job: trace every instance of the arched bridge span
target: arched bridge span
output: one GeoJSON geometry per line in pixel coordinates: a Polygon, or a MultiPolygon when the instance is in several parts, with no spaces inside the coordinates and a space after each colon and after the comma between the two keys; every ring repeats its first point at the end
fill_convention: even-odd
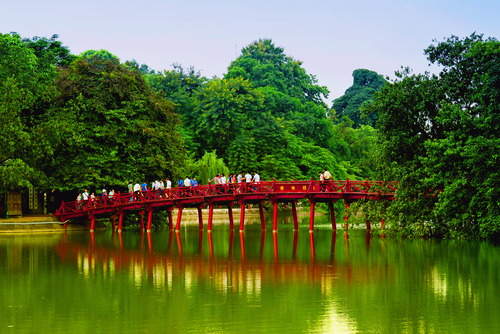
{"type": "Polygon", "coordinates": [[[181,187],[159,190],[151,190],[133,193],[118,193],[111,197],[101,197],[91,200],[62,203],[55,215],[62,221],[73,218],[83,218],[91,220],[91,231],[94,230],[95,219],[101,217],[109,217],[115,229],[115,218],[119,217],[118,232],[122,229],[123,214],[128,213],[139,213],[142,228],[144,228],[143,215],[148,214],[147,230],[151,231],[152,215],[154,211],[167,210],[169,218],[169,227],[173,230],[172,213],[173,208],[179,209],[175,229],[179,231],[183,207],[197,207],[200,229],[203,229],[202,207],[209,206],[208,231],[212,230],[213,209],[215,205],[225,205],[228,209],[230,228],[234,229],[232,206],[241,205],[240,231],[244,230],[245,204],[258,204],[260,214],[262,229],[265,229],[263,204],[268,200],[273,206],[273,231],[277,231],[277,203],[291,203],[295,229],[299,229],[296,208],[297,200],[307,199],[311,204],[310,223],[310,232],[314,227],[314,218],[315,204],[319,202],[328,203],[331,214],[332,228],[336,230],[335,215],[333,205],[337,200],[342,199],[346,202],[346,210],[351,202],[359,200],[393,200],[398,182],[366,181],[352,181],[347,179],[340,181],[335,180],[321,181],[284,181],[237,183],[188,187],[181,187]]]}

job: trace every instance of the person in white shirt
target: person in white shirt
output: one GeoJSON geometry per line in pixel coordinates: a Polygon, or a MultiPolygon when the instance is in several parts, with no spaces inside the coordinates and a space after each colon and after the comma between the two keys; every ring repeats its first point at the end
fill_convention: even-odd
{"type": "Polygon", "coordinates": [[[221,178],[220,179],[221,184],[226,184],[226,178],[225,174],[222,174],[221,178]]]}
{"type": "Polygon", "coordinates": [[[191,186],[191,181],[189,177],[185,177],[187,178],[184,180],[184,186],[187,187],[191,186]]]}
{"type": "Polygon", "coordinates": [[[330,180],[332,177],[332,175],[326,170],[328,169],[324,169],[323,175],[324,179],[324,191],[330,190],[330,185],[329,187],[330,180]]]}
{"type": "Polygon", "coordinates": [[[241,183],[241,181],[243,177],[241,172],[240,172],[237,177],[237,183],[241,183]]]}
{"type": "Polygon", "coordinates": [[[141,188],[140,184],[138,183],[136,183],[133,188],[134,192],[136,193],[140,192],[141,188]]]}
{"type": "Polygon", "coordinates": [[[172,184],[170,180],[168,179],[170,178],[166,178],[166,189],[170,189],[172,184]]]}
{"type": "Polygon", "coordinates": [[[260,182],[260,175],[255,172],[254,171],[254,176],[252,180],[254,182],[260,182]]]}
{"type": "Polygon", "coordinates": [[[89,196],[87,190],[88,189],[85,189],[82,195],[83,196],[83,200],[88,200],[89,196]]]}
{"type": "Polygon", "coordinates": [[[251,174],[248,172],[245,174],[245,181],[247,182],[251,182],[252,178],[251,174]]]}

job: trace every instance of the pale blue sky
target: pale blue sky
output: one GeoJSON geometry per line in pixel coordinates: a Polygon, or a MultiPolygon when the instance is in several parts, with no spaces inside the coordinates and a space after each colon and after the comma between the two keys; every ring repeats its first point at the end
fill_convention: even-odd
{"type": "Polygon", "coordinates": [[[352,70],[364,68],[393,77],[393,72],[403,66],[410,66],[417,74],[429,70],[423,51],[435,38],[439,40],[454,35],[465,37],[475,31],[488,36],[500,38],[500,1],[479,0],[473,1],[448,0],[398,1],[391,0],[371,1],[283,1],[279,0],[233,1],[175,1],[145,0],[141,1],[93,0],[79,3],[59,0],[33,1],[4,1],[0,9],[0,33],[15,31],[26,37],[59,35],[62,42],[75,54],[90,49],[106,49],[119,57],[121,61],[135,59],[140,63],[145,63],[156,70],[171,69],[171,64],[177,62],[186,67],[192,65],[207,77],[222,76],[241,48],[260,38],[271,38],[276,45],[284,48],[286,54],[302,61],[308,73],[316,75],[320,85],[327,86],[330,91],[328,106],[352,84],[352,70]]]}

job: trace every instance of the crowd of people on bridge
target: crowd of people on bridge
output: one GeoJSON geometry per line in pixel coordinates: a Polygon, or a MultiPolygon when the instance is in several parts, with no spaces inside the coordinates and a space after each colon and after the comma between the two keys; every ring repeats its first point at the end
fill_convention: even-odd
{"type": "MultiPolygon", "coordinates": [[[[218,174],[211,179],[207,179],[209,184],[214,184],[218,189],[222,185],[228,184],[247,183],[257,183],[261,182],[260,175],[256,172],[253,173],[253,177],[248,171],[244,176],[241,172],[237,174],[229,174],[226,178],[226,173],[218,174]]],[[[157,179],[152,183],[150,188],[146,182],[133,184],[130,180],[127,187],[129,193],[134,193],[138,195],[149,190],[156,191],[161,194],[165,193],[165,189],[172,189],[172,181],[167,177],[164,183],[162,179],[157,179]]],[[[187,175],[184,181],[181,177],[177,182],[177,187],[197,187],[199,183],[195,176],[192,178],[187,175]]],[[[325,168],[323,172],[319,172],[319,179],[321,183],[321,191],[325,191],[326,187],[327,181],[331,180],[332,176],[325,168]]],[[[86,188],[83,193],[79,193],[76,200],[79,204],[83,201],[94,201],[96,197],[93,191],[90,196],[86,188]]],[[[106,189],[102,189],[100,197],[103,199],[110,199],[114,198],[116,194],[113,188],[108,193],[106,189]]],[[[134,199],[131,196],[131,201],[134,199]]]]}

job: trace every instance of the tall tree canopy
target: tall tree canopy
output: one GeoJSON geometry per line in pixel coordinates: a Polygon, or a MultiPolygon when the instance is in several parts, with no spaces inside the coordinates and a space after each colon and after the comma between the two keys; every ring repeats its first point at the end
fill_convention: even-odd
{"type": "Polygon", "coordinates": [[[323,103],[322,97],[327,98],[329,93],[326,87],[317,85],[317,78],[313,75],[307,74],[305,70],[301,67],[302,62],[286,55],[283,48],[275,46],[271,39],[261,39],[249,45],[241,50],[241,54],[229,67],[225,78],[231,78],[242,77],[248,80],[256,87],[271,87],[284,94],[292,98],[298,98],[302,103],[311,102],[320,104],[323,103]]]}
{"type": "Polygon", "coordinates": [[[354,122],[354,127],[356,128],[363,124],[372,126],[376,126],[377,117],[377,113],[372,113],[364,118],[362,114],[362,107],[373,100],[373,93],[380,91],[386,82],[382,75],[377,74],[376,72],[363,69],[358,69],[353,72],[353,85],[346,90],[344,95],[334,100],[332,107],[332,110],[337,118],[342,119],[345,115],[354,122]]]}
{"type": "Polygon", "coordinates": [[[40,59],[47,58],[47,60],[54,65],[59,66],[67,66],[78,57],[72,54],[67,46],[63,46],[61,41],[58,41],[59,35],[55,34],[50,38],[36,36],[32,38],[23,38],[22,41],[27,44],[29,48],[31,48],[36,56],[40,59]]]}
{"type": "Polygon", "coordinates": [[[45,169],[50,172],[51,182],[61,189],[72,189],[77,187],[125,184],[128,180],[143,181],[161,177],[177,175],[184,156],[183,142],[177,130],[181,120],[173,111],[173,104],[153,91],[137,70],[124,66],[115,59],[85,58],[74,61],[69,68],[61,69],[57,84],[60,95],[55,102],[55,108],[46,114],[47,125],[57,134],[56,151],[53,158],[47,161],[45,169]]]}
{"type": "Polygon", "coordinates": [[[491,238],[500,236],[500,161],[499,156],[500,142],[500,42],[493,38],[483,39],[482,35],[473,34],[463,39],[454,36],[428,47],[425,52],[429,61],[442,67],[440,75],[411,75],[409,71],[399,73],[400,79],[384,87],[369,107],[370,111],[379,113],[379,125],[381,136],[382,160],[385,164],[384,176],[401,181],[398,191],[399,200],[394,203],[392,210],[397,226],[407,233],[442,235],[452,237],[466,236],[470,237],[491,238]]]}
{"type": "Polygon", "coordinates": [[[43,174],[39,166],[39,161],[42,157],[52,154],[52,149],[47,139],[47,134],[39,127],[39,115],[35,112],[55,95],[54,82],[56,75],[54,66],[39,60],[32,50],[21,40],[20,35],[0,34],[0,187],[0,192],[5,190],[32,185],[43,178],[43,174]]]}

